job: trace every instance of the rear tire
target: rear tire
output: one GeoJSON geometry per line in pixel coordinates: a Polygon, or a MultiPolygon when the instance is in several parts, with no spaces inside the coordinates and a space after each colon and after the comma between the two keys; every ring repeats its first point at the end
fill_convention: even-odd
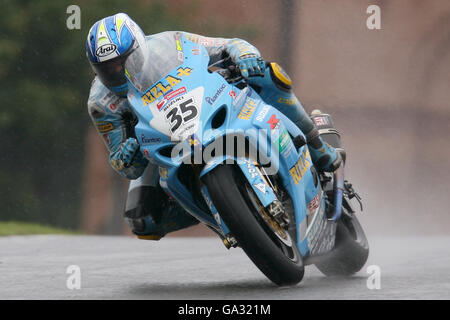
{"type": "Polygon", "coordinates": [[[321,257],[321,261],[315,263],[316,267],[324,274],[327,276],[348,276],[360,271],[366,262],[369,254],[369,247],[367,239],[361,226],[357,218],[353,214],[351,218],[343,213],[343,214],[337,225],[335,247],[331,252],[321,257]]]}
{"type": "Polygon", "coordinates": [[[239,186],[240,180],[238,174],[242,176],[242,172],[235,165],[220,165],[207,174],[203,179],[214,204],[223,220],[237,241],[239,245],[253,262],[271,281],[280,286],[296,284],[302,280],[304,273],[304,267],[302,258],[296,247],[297,255],[293,258],[287,257],[277,242],[264,227],[262,222],[258,219],[256,210],[249,205],[248,194],[243,193],[239,186]]]}

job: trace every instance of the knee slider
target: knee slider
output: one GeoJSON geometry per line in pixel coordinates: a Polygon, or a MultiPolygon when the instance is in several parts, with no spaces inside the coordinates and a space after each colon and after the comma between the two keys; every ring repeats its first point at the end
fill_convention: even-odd
{"type": "Polygon", "coordinates": [[[274,62],[270,62],[269,65],[270,72],[271,78],[275,85],[281,90],[289,92],[292,88],[292,81],[288,75],[282,68],[281,66],[274,62]]]}

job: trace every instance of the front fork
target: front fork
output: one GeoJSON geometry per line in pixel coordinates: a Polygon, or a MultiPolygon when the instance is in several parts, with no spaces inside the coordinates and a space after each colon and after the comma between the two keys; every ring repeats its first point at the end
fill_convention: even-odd
{"type": "MultiPolygon", "coordinates": [[[[275,194],[273,188],[274,188],[258,167],[255,162],[247,158],[237,160],[237,164],[243,174],[260,202],[262,208],[266,208],[271,217],[282,227],[289,225],[289,218],[286,213],[283,206],[275,194]]],[[[237,242],[231,234],[230,231],[221,218],[210,198],[207,188],[203,185],[201,189],[201,193],[210,210],[222,232],[218,235],[221,237],[224,244],[228,249],[237,246],[237,242]]]]}

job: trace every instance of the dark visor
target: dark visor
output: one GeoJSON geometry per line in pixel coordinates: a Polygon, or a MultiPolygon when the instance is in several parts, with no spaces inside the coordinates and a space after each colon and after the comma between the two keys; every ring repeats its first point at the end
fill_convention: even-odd
{"type": "Polygon", "coordinates": [[[92,66],[95,72],[103,84],[107,87],[116,87],[125,84],[127,80],[125,74],[125,62],[128,57],[134,49],[132,44],[129,50],[120,56],[110,60],[102,62],[96,63],[91,63],[92,66]]]}

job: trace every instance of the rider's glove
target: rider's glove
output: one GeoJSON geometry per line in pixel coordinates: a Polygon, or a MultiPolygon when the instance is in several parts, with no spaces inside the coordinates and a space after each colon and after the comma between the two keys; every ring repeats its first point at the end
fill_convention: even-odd
{"type": "Polygon", "coordinates": [[[258,50],[247,42],[239,39],[232,40],[226,47],[226,50],[235,64],[238,66],[243,77],[246,78],[254,76],[263,76],[266,66],[265,62],[262,58],[258,50]]]}
{"type": "Polygon", "coordinates": [[[244,78],[246,78],[254,76],[262,76],[264,75],[265,67],[265,62],[261,57],[257,57],[252,55],[244,55],[239,57],[239,58],[236,62],[239,67],[241,74],[244,78]]]}
{"type": "Polygon", "coordinates": [[[139,144],[135,138],[129,138],[122,144],[120,152],[119,157],[122,161],[125,168],[130,167],[133,163],[134,158],[135,160],[136,155],[140,148],[139,144]]]}

